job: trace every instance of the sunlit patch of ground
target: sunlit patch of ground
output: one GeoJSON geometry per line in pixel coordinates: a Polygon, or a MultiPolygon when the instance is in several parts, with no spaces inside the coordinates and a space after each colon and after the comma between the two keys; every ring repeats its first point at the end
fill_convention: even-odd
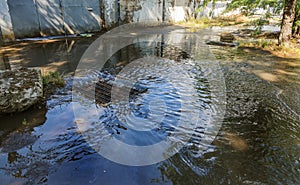
{"type": "MultiPolygon", "coordinates": [[[[290,58],[300,58],[300,42],[296,39],[292,40],[288,43],[284,45],[279,46],[277,39],[279,35],[279,31],[270,32],[272,31],[262,31],[258,29],[258,26],[264,26],[262,25],[257,25],[256,21],[262,18],[258,16],[248,16],[248,17],[240,15],[233,15],[235,16],[224,17],[220,17],[211,19],[207,18],[193,19],[187,21],[183,21],[175,23],[180,26],[183,26],[187,28],[191,31],[195,32],[199,29],[207,28],[217,26],[219,27],[234,26],[239,30],[239,34],[234,33],[236,40],[240,45],[240,47],[247,47],[259,49],[270,52],[274,55],[279,57],[290,58]],[[254,27],[251,29],[244,29],[250,26],[254,27]]],[[[280,18],[271,18],[267,20],[268,24],[273,26],[280,25],[280,18]]]]}
{"type": "Polygon", "coordinates": [[[251,39],[240,40],[240,47],[248,47],[260,49],[271,52],[273,55],[281,57],[290,58],[300,58],[300,43],[299,43],[295,40],[290,41],[290,42],[285,45],[279,46],[277,40],[278,39],[273,39],[259,38],[261,39],[249,40],[251,39]]]}
{"type": "Polygon", "coordinates": [[[235,16],[221,17],[216,18],[212,19],[206,18],[195,19],[191,19],[187,21],[182,21],[174,23],[175,24],[181,26],[192,28],[205,28],[213,26],[229,26],[242,24],[249,21],[249,19],[243,16],[237,15],[233,15],[235,16]]]}

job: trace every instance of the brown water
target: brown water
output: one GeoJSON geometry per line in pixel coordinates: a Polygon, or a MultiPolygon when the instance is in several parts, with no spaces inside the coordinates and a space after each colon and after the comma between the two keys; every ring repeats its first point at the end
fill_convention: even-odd
{"type": "MultiPolygon", "coordinates": [[[[47,106],[34,108],[23,113],[1,117],[0,132],[0,172],[1,184],[204,184],[300,184],[300,82],[300,60],[279,58],[263,51],[246,48],[233,48],[211,47],[212,51],[220,62],[225,79],[227,96],[227,107],[225,117],[218,135],[214,142],[208,145],[206,150],[200,153],[188,147],[182,149],[179,153],[164,161],[156,164],[142,167],[132,167],[111,162],[98,154],[78,131],[72,105],[72,79],[71,75],[75,70],[81,56],[95,38],[89,39],[77,39],[65,41],[60,41],[48,43],[31,43],[12,47],[11,51],[6,51],[3,55],[15,58],[11,59],[12,65],[35,66],[41,67],[46,71],[56,70],[68,75],[67,84],[63,89],[57,91],[47,102],[47,106]],[[21,61],[16,61],[16,56],[21,61]]],[[[206,77],[199,72],[198,85],[199,101],[209,104],[209,86],[206,82],[206,77]]],[[[144,82],[150,90],[162,82],[158,78],[150,78],[144,82]]],[[[135,54],[142,54],[146,46],[131,46],[126,52],[135,50],[135,54]]],[[[133,60],[125,55],[116,55],[116,61],[133,60]]],[[[142,106],[135,113],[144,115],[147,108],[142,106]]],[[[138,141],[142,142],[152,142],[150,138],[145,137],[138,141]]],[[[170,102],[177,101],[176,96],[172,95],[170,102]]],[[[182,52],[169,48],[176,55],[182,52]]],[[[107,65],[107,69],[116,69],[111,65],[107,65]]],[[[162,85],[162,89],[167,89],[171,87],[162,85]]],[[[145,99],[152,94],[144,94],[145,99]]],[[[172,111],[176,115],[177,106],[172,111]]],[[[111,129],[112,134],[118,131],[111,129]]]]}

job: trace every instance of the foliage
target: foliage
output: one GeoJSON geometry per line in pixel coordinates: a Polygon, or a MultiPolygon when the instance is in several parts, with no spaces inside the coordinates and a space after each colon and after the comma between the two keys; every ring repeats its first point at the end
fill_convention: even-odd
{"type": "Polygon", "coordinates": [[[201,0],[203,1],[199,0],[198,0],[198,4],[200,2],[202,2],[198,8],[197,7],[195,11],[196,15],[200,12],[203,11],[204,8],[207,7],[208,3],[211,2],[212,2],[213,9],[215,6],[215,4],[217,0],[201,0]]]}
{"type": "Polygon", "coordinates": [[[276,45],[276,43],[269,39],[266,39],[262,38],[264,39],[260,39],[253,41],[241,41],[240,43],[240,47],[249,47],[260,48],[264,48],[271,47],[276,45]]]}
{"type": "Polygon", "coordinates": [[[48,73],[49,74],[43,76],[42,78],[43,82],[43,84],[47,86],[49,84],[53,84],[58,87],[63,87],[65,85],[65,81],[63,77],[63,75],[62,75],[58,72],[52,72],[48,73]]]}
{"type": "Polygon", "coordinates": [[[254,36],[256,36],[262,33],[262,29],[265,24],[269,24],[269,20],[265,17],[260,17],[260,18],[251,22],[252,25],[256,27],[255,28],[254,36]]]}
{"type": "Polygon", "coordinates": [[[226,26],[237,25],[242,23],[241,21],[237,21],[237,18],[235,17],[218,17],[213,19],[205,18],[191,19],[187,21],[183,21],[176,23],[182,25],[183,25],[187,27],[198,28],[204,28],[212,26],[226,26]]]}
{"type": "Polygon", "coordinates": [[[296,7],[295,20],[293,26],[293,33],[297,32],[297,29],[300,30],[300,0],[298,0],[297,3],[296,7]]]}
{"type": "Polygon", "coordinates": [[[300,15],[300,1],[299,0],[297,1],[296,10],[296,15],[300,15]]]}
{"type": "MultiPolygon", "coordinates": [[[[265,10],[265,13],[258,19],[252,22],[252,25],[255,26],[256,30],[255,30],[257,35],[261,33],[263,25],[268,24],[270,24],[269,23],[268,19],[272,17],[272,15],[276,14],[277,15],[282,11],[284,4],[284,0],[232,0],[227,6],[225,11],[224,13],[232,11],[239,9],[243,15],[248,16],[252,15],[258,10],[265,10]]],[[[213,7],[216,1],[217,0],[203,0],[202,4],[196,10],[196,14],[201,11],[202,11],[204,7],[206,7],[209,2],[212,2],[213,7]]],[[[299,5],[300,0],[298,2],[299,5]]]]}
{"type": "Polygon", "coordinates": [[[226,9],[227,12],[233,10],[240,9],[243,14],[247,16],[252,15],[258,10],[265,10],[264,14],[258,19],[252,22],[252,25],[255,26],[255,32],[254,36],[258,35],[262,32],[262,28],[265,24],[269,24],[269,20],[274,14],[277,15],[283,10],[284,4],[284,0],[232,0],[228,5],[226,9]]]}
{"type": "Polygon", "coordinates": [[[254,11],[260,1],[258,0],[234,0],[230,3],[229,3],[226,9],[227,12],[232,11],[237,9],[241,9],[242,14],[246,15],[247,16],[254,14],[254,11]]]}
{"type": "Polygon", "coordinates": [[[26,119],[24,118],[22,121],[22,125],[27,125],[28,123],[26,119]]]}
{"type": "Polygon", "coordinates": [[[290,43],[289,41],[289,45],[278,45],[276,41],[277,40],[271,39],[261,38],[263,39],[251,40],[244,40],[240,41],[240,43],[239,47],[244,47],[257,48],[269,51],[275,55],[281,57],[286,57],[286,56],[294,58],[299,58],[300,56],[300,48],[296,41],[294,40],[293,39],[290,43]]]}
{"type": "Polygon", "coordinates": [[[233,10],[240,9],[243,14],[247,16],[252,15],[254,14],[256,10],[260,8],[266,10],[267,10],[266,15],[267,18],[271,16],[273,14],[279,14],[280,12],[283,8],[284,1],[282,0],[232,0],[231,3],[229,3],[226,9],[226,12],[233,11],[233,10]]]}

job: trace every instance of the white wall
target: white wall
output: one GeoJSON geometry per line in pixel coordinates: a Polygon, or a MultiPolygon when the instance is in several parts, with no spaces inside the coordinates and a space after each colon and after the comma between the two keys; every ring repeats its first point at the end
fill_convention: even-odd
{"type": "MultiPolygon", "coordinates": [[[[97,32],[101,30],[101,16],[105,17],[105,26],[109,28],[118,24],[118,0],[0,0],[0,23],[2,35],[5,41],[10,40],[14,40],[14,37],[19,38],[45,36],[54,35],[71,34],[87,32],[97,32]],[[103,6],[103,11],[99,8],[103,6]]],[[[120,17],[123,22],[162,21],[163,0],[120,0],[120,8],[121,12],[120,17]]],[[[196,0],[165,0],[165,21],[182,21],[194,16],[195,9],[200,3],[196,0]]],[[[204,16],[215,17],[221,14],[226,7],[227,0],[220,2],[216,2],[216,6],[213,8],[210,2],[198,16],[204,16]]]]}
{"type": "Polygon", "coordinates": [[[2,36],[0,34],[0,37],[3,37],[0,40],[3,40],[4,42],[13,40],[15,39],[14,36],[11,19],[8,6],[7,4],[7,0],[1,0],[0,3],[0,27],[2,35],[2,36]]]}

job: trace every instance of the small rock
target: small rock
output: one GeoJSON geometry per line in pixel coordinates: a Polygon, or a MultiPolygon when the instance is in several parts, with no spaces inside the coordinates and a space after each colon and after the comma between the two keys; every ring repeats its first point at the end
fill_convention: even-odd
{"type": "Polygon", "coordinates": [[[43,95],[43,87],[40,69],[30,68],[31,69],[23,68],[12,70],[1,70],[0,73],[0,113],[9,113],[20,112],[24,111],[36,103],[43,95]]]}
{"type": "Polygon", "coordinates": [[[235,38],[233,34],[229,33],[222,33],[220,37],[220,41],[222,42],[226,42],[230,43],[234,42],[232,41],[235,40],[235,38]]]}

